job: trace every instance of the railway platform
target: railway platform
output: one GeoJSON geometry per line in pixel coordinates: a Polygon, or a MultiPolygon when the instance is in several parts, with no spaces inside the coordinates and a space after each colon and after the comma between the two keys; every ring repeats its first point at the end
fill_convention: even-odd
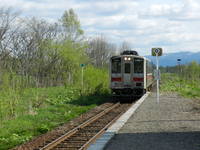
{"type": "Polygon", "coordinates": [[[135,106],[131,107],[124,115],[119,118],[116,123],[107,130],[105,134],[89,147],[89,150],[104,150],[166,150],[200,150],[200,114],[199,110],[195,109],[192,103],[192,100],[181,97],[176,94],[164,94],[160,96],[160,101],[158,104],[156,101],[156,93],[150,93],[149,95],[147,94],[142,98],[136,102],[135,106]]]}

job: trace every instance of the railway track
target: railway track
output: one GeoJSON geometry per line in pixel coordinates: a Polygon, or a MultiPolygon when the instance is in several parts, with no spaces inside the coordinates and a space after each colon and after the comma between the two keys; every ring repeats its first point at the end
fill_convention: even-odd
{"type": "Polygon", "coordinates": [[[44,147],[39,147],[40,150],[82,150],[87,149],[88,146],[97,138],[102,134],[103,134],[106,129],[117,119],[132,105],[123,103],[125,104],[116,103],[102,111],[88,120],[84,122],[75,128],[66,133],[62,134],[59,138],[57,138],[52,141],[47,141],[44,147]]]}

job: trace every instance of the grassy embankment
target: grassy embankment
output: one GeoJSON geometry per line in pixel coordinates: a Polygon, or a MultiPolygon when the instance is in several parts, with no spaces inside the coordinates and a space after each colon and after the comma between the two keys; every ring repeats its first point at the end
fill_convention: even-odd
{"type": "Polygon", "coordinates": [[[96,106],[101,103],[105,102],[105,96],[108,96],[108,83],[106,79],[108,79],[108,75],[106,71],[99,70],[91,67],[91,68],[86,69],[84,81],[85,85],[85,90],[82,89],[80,85],[67,86],[42,88],[30,88],[22,90],[13,90],[11,89],[1,90],[0,95],[0,118],[1,116],[0,125],[0,150],[8,149],[25,142],[29,140],[35,136],[45,133],[50,130],[74,118],[96,106]]]}
{"type": "Polygon", "coordinates": [[[187,79],[187,80],[181,77],[181,78],[176,74],[164,73],[166,74],[162,74],[161,85],[161,91],[164,92],[176,92],[185,97],[189,98],[194,99],[195,103],[200,104],[200,81],[189,79],[187,79]]]}

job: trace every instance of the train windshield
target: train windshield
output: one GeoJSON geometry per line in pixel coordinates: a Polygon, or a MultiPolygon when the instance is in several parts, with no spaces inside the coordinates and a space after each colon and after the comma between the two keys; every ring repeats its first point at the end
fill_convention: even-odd
{"type": "Polygon", "coordinates": [[[121,73],[121,58],[113,58],[112,61],[112,73],[121,73]]]}
{"type": "Polygon", "coordinates": [[[134,73],[143,73],[143,66],[144,60],[141,58],[134,58],[134,73]]]}

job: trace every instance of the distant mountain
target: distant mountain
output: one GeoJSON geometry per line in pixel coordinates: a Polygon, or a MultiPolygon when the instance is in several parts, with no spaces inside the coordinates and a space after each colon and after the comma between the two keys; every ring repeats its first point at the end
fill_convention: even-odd
{"type": "MultiPolygon", "coordinates": [[[[178,52],[176,53],[167,53],[162,55],[164,56],[159,57],[160,66],[173,66],[177,65],[177,59],[181,59],[181,64],[186,64],[192,61],[196,61],[196,62],[200,63],[200,52],[178,52]]],[[[156,64],[156,60],[154,56],[144,56],[152,60],[154,64],[156,64]]]]}

